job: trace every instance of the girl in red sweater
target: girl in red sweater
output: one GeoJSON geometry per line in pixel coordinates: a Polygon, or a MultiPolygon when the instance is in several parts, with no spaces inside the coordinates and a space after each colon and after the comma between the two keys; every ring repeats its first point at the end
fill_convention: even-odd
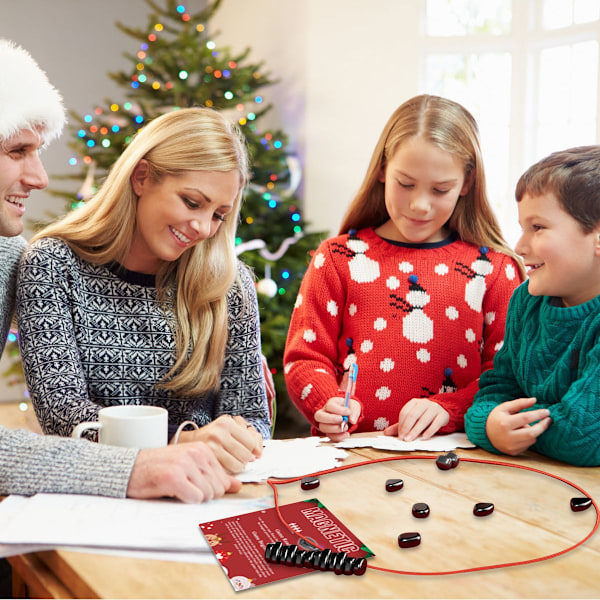
{"type": "Polygon", "coordinates": [[[505,243],[487,197],[477,124],[469,112],[459,104],[440,97],[423,95],[407,101],[393,113],[380,136],[362,185],[343,220],[339,235],[324,242],[315,252],[300,289],[291,320],[284,358],[284,368],[289,395],[313,426],[313,432],[337,441],[356,431],[381,431],[407,441],[464,429],[463,418],[476,393],[480,374],[492,366],[493,357],[503,342],[506,309],[512,292],[523,280],[522,264],[505,243]],[[346,408],[344,398],[348,369],[356,361],[359,374],[353,395],[346,408]]]}

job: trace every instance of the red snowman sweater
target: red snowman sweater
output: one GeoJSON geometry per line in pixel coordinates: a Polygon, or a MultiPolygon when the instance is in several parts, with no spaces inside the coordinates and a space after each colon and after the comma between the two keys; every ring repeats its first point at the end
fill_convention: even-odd
{"type": "Polygon", "coordinates": [[[492,367],[494,355],[503,343],[506,312],[512,292],[522,281],[517,263],[507,255],[451,238],[438,243],[404,244],[381,239],[371,227],[332,238],[322,243],[315,253],[302,283],[291,319],[284,357],[284,370],[288,392],[292,400],[313,426],[313,433],[317,433],[314,415],[330,397],[339,396],[345,385],[341,379],[355,360],[359,368],[354,398],[362,404],[361,419],[350,431],[380,431],[398,421],[400,408],[412,398],[426,397],[440,404],[450,415],[449,423],[439,431],[445,433],[464,429],[463,418],[477,391],[480,373],[492,367]]]}

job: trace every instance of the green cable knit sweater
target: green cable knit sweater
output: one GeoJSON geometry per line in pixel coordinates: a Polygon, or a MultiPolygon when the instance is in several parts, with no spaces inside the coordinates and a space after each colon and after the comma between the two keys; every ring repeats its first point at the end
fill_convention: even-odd
{"type": "Polygon", "coordinates": [[[508,309],[504,344],[494,358],[494,368],[481,374],[479,391],[465,417],[465,431],[472,442],[489,451],[498,452],[487,437],[485,426],[488,415],[501,402],[524,397],[535,397],[537,401],[533,408],[548,408],[552,419],[552,425],[539,436],[531,449],[556,459],[580,466],[600,466],[600,296],[580,305],[571,307],[557,306],[555,299],[545,296],[530,296],[527,281],[513,293],[508,309]]]}

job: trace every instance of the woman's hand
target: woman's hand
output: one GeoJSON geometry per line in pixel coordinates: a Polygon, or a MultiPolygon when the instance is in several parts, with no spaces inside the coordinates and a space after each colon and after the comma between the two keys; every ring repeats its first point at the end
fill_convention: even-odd
{"type": "Polygon", "coordinates": [[[329,437],[334,443],[342,440],[349,436],[348,430],[350,426],[357,422],[361,413],[361,406],[359,402],[353,399],[349,400],[348,408],[345,405],[345,397],[331,397],[326,403],[323,408],[315,412],[315,418],[318,429],[329,437]],[[343,416],[348,416],[348,422],[343,421],[343,416]]]}
{"type": "Polygon", "coordinates": [[[400,440],[407,441],[412,441],[418,437],[425,439],[431,438],[435,433],[449,422],[449,414],[441,405],[426,398],[413,398],[403,406],[400,411],[398,423],[390,426],[384,430],[384,435],[397,436],[400,440]]]}
{"type": "Polygon", "coordinates": [[[193,431],[181,431],[179,438],[179,443],[185,442],[200,441],[204,442],[212,449],[221,465],[230,473],[234,474],[242,472],[247,464],[262,455],[263,442],[261,434],[241,416],[221,415],[211,423],[193,431]]]}

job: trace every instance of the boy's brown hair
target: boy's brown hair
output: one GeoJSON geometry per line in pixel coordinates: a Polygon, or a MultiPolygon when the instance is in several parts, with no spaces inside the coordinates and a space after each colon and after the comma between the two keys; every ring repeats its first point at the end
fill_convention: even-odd
{"type": "Polygon", "coordinates": [[[577,147],[553,153],[531,166],[520,178],[516,186],[515,195],[517,202],[520,202],[525,194],[536,197],[550,193],[554,195],[563,209],[579,223],[586,234],[591,232],[600,222],[600,145],[577,147]]]}

